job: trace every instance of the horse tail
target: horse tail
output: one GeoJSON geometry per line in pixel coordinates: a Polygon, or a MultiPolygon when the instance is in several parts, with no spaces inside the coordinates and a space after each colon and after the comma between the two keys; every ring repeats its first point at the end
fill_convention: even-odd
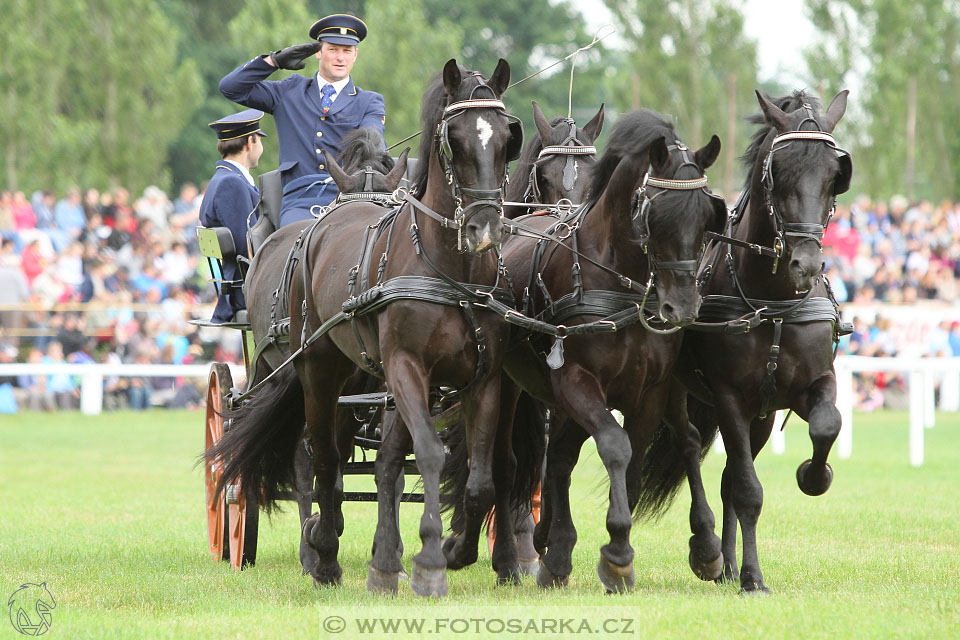
{"type": "Polygon", "coordinates": [[[464,502],[469,471],[468,459],[469,453],[466,438],[466,423],[461,419],[446,429],[444,434],[444,442],[447,453],[440,476],[440,505],[441,513],[452,512],[450,523],[450,530],[456,534],[463,533],[465,523],[464,502]]]}
{"type": "Polygon", "coordinates": [[[545,432],[547,423],[546,412],[543,404],[526,393],[521,393],[516,409],[512,434],[513,451],[516,458],[516,471],[513,488],[510,498],[512,508],[515,514],[524,516],[531,510],[530,500],[541,479],[546,446],[545,432]]]}
{"type": "MultiPolygon", "coordinates": [[[[687,476],[683,458],[682,442],[677,442],[676,437],[666,423],[661,422],[652,442],[644,453],[640,464],[639,475],[640,492],[638,502],[634,510],[634,520],[658,519],[669,509],[682,483],[687,476]]],[[[689,419],[698,432],[701,444],[700,459],[701,463],[719,432],[714,409],[688,395],[687,406],[689,419]]]]}
{"type": "Polygon", "coordinates": [[[294,484],[294,453],[303,436],[305,421],[304,392],[295,368],[288,366],[280,370],[255,394],[238,408],[224,411],[224,418],[230,421],[230,428],[220,440],[203,454],[209,460],[223,461],[224,469],[216,489],[218,499],[228,484],[234,484],[239,480],[243,487],[262,487],[260,506],[269,511],[275,508],[284,491],[294,484]]]}
{"type": "MultiPolygon", "coordinates": [[[[513,489],[510,496],[510,505],[516,515],[529,513],[531,497],[540,480],[545,450],[545,435],[546,419],[543,405],[526,394],[521,394],[515,414],[512,435],[512,447],[517,462],[513,489]]],[[[452,511],[450,529],[455,534],[463,533],[465,522],[464,501],[469,472],[465,422],[460,421],[446,429],[445,444],[448,451],[441,474],[441,513],[452,511]]]]}

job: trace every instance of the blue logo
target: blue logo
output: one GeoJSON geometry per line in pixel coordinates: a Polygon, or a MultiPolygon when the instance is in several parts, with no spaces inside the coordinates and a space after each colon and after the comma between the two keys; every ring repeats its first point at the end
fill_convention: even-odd
{"type": "Polygon", "coordinates": [[[57,605],[45,582],[40,584],[25,583],[9,597],[8,604],[10,621],[14,628],[21,634],[31,636],[40,636],[49,631],[52,621],[52,611],[57,605]]]}

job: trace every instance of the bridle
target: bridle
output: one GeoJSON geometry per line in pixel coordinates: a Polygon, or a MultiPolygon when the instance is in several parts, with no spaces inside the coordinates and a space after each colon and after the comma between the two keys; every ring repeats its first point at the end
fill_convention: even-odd
{"type": "Polygon", "coordinates": [[[542,159],[557,156],[566,156],[566,161],[563,172],[562,185],[567,192],[574,188],[578,175],[576,156],[581,155],[596,155],[596,146],[583,144],[577,137],[577,129],[573,118],[565,118],[556,126],[569,125],[569,134],[557,145],[546,146],[540,151],[536,160],[532,162],[528,180],[528,184],[523,196],[523,202],[540,203],[541,195],[537,175],[539,164],[542,159]]]}
{"type": "MultiPolygon", "coordinates": [[[[649,223],[651,205],[654,200],[669,191],[686,191],[701,190],[709,197],[725,204],[722,198],[707,189],[708,181],[706,174],[694,179],[667,179],[650,176],[652,164],[645,174],[641,185],[635,193],[632,218],[639,228],[640,245],[648,260],[649,275],[644,302],[649,291],[653,288],[657,272],[667,270],[696,273],[705,248],[701,246],[700,253],[696,259],[669,261],[661,261],[650,251],[649,242],[651,233],[649,223]],[[661,190],[651,196],[649,191],[651,187],[661,190]]],[[[667,146],[668,151],[680,151],[683,161],[677,169],[675,175],[685,166],[692,166],[700,173],[700,168],[690,157],[688,148],[677,139],[674,144],[667,146]]],[[[679,327],[663,330],[652,328],[644,321],[643,326],[654,333],[668,334],[680,329],[679,327]]]]}
{"type": "Polygon", "coordinates": [[[462,186],[457,178],[454,168],[453,152],[448,135],[449,122],[469,109],[495,109],[508,120],[512,138],[508,144],[506,160],[507,164],[518,157],[523,141],[523,131],[520,119],[506,112],[506,108],[502,101],[497,99],[476,99],[472,96],[481,88],[492,89],[482,82],[472,89],[469,99],[452,103],[446,106],[435,133],[435,144],[437,156],[441,167],[451,188],[451,193],[456,206],[453,219],[443,218],[440,224],[446,228],[453,228],[457,230],[457,250],[463,251],[463,229],[471,217],[484,207],[493,207],[502,218],[505,189],[508,178],[506,170],[499,189],[475,189],[462,186]],[[464,207],[464,198],[473,200],[464,207]]]}
{"type": "MultiPolygon", "coordinates": [[[[821,130],[814,117],[811,105],[804,103],[801,107],[807,110],[808,116],[804,118],[794,130],[777,135],[773,140],[762,164],[761,183],[764,201],[763,205],[772,221],[774,228],[773,247],[767,247],[753,243],[749,243],[718,234],[710,234],[711,237],[727,243],[745,247],[757,254],[773,258],[772,273],[777,273],[780,260],[787,254],[787,248],[791,238],[797,239],[796,244],[813,240],[822,251],[823,235],[836,209],[836,194],[822,223],[794,222],[786,222],[780,209],[775,206],[773,197],[775,184],[773,172],[773,159],[775,152],[786,148],[795,142],[804,141],[822,142],[839,154],[849,156],[849,152],[839,147],[831,134],[821,130]],[[808,121],[813,123],[817,130],[799,130],[808,121]]],[[[747,205],[750,187],[748,184],[734,207],[727,231],[732,234],[732,224],[740,218],[747,205]]]]}

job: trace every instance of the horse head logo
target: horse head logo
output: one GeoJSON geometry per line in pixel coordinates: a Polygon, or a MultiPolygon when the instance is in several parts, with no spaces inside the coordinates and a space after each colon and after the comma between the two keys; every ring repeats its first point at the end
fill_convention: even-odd
{"type": "Polygon", "coordinates": [[[52,620],[52,611],[57,605],[45,582],[40,584],[25,583],[9,597],[8,603],[10,620],[14,628],[21,634],[31,636],[41,636],[49,630],[52,620]]]}

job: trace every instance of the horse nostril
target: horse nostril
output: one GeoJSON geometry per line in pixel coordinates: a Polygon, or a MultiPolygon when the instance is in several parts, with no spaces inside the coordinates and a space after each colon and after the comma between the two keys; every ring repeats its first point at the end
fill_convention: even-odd
{"type": "Polygon", "coordinates": [[[667,319],[674,317],[675,309],[673,305],[668,302],[664,302],[660,307],[661,317],[667,319]]]}

